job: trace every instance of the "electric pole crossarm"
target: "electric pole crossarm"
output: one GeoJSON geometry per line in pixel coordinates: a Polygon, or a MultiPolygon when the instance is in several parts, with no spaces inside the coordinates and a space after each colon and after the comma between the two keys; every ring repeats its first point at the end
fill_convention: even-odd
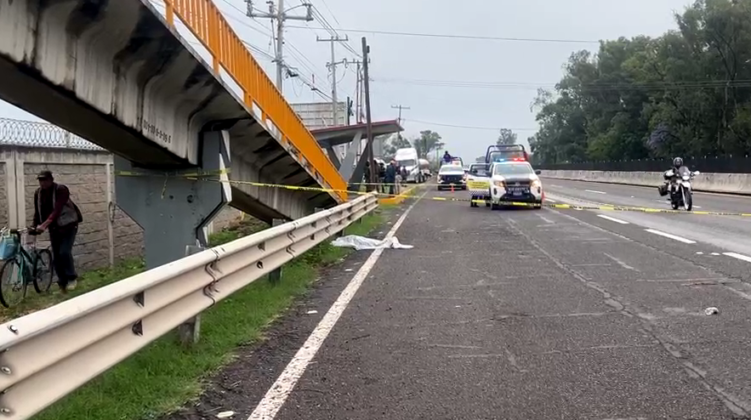
{"type": "Polygon", "coordinates": [[[284,35],[284,22],[288,20],[311,21],[313,20],[311,4],[305,3],[302,5],[307,8],[307,14],[304,16],[294,16],[287,13],[289,10],[285,11],[284,6],[284,0],[278,0],[278,7],[275,6],[272,0],[268,0],[269,8],[269,13],[259,13],[254,10],[252,0],[247,0],[247,16],[257,18],[264,18],[277,21],[276,38],[276,53],[275,60],[277,73],[276,82],[277,89],[281,92],[283,91],[283,70],[286,66],[283,57],[284,35]]]}
{"type": "Polygon", "coordinates": [[[331,62],[327,64],[327,68],[330,68],[332,75],[332,103],[333,107],[332,114],[333,119],[332,126],[338,126],[338,106],[337,91],[336,68],[337,65],[342,64],[346,65],[348,63],[346,59],[336,63],[335,52],[335,42],[344,42],[348,41],[348,37],[340,38],[339,36],[323,39],[317,36],[317,42],[329,42],[331,46],[331,62]]]}

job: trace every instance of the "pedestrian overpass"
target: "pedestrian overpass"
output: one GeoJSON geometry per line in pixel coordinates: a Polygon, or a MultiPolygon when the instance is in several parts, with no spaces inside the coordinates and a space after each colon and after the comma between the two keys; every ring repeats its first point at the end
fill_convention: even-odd
{"type": "Polygon", "coordinates": [[[226,203],[262,220],[295,219],[346,200],[347,183],[216,7],[210,0],[165,0],[164,16],[147,0],[90,1],[82,0],[43,2],[36,0],[0,0],[0,98],[115,153],[117,203],[144,228],[147,264],[151,267],[183,257],[186,243],[195,243],[205,225],[226,203]],[[185,25],[212,57],[208,62],[178,32],[177,25],[185,25]],[[267,184],[317,188],[311,190],[271,187],[267,184]]]}

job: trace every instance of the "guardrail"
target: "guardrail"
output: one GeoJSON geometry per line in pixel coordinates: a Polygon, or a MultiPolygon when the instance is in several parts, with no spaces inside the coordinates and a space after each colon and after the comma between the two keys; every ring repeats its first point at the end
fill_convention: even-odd
{"type": "Polygon", "coordinates": [[[240,37],[236,35],[231,26],[211,0],[165,0],[165,16],[169,25],[173,25],[176,15],[212,55],[214,72],[220,77],[219,67],[223,67],[243,91],[245,104],[251,108],[257,107],[263,113],[262,120],[270,120],[282,136],[282,140],[294,146],[290,153],[300,153],[304,159],[304,165],[311,165],[317,179],[325,182],[324,188],[332,188],[341,200],[346,200],[347,184],[321,147],[283,96],[268,77],[262,68],[248,50],[240,37]]]}
{"type": "Polygon", "coordinates": [[[377,207],[377,197],[372,193],[338,206],[184,258],[66,301],[57,305],[5,323],[0,326],[0,418],[15,420],[27,419],[216,303],[312,248],[377,207]]]}

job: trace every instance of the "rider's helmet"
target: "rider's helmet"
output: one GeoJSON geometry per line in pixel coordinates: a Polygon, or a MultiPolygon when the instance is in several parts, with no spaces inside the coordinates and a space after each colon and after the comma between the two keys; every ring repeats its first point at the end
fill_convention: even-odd
{"type": "Polygon", "coordinates": [[[678,168],[682,167],[684,163],[682,158],[681,157],[677,157],[673,159],[673,166],[677,168],[678,168]]]}

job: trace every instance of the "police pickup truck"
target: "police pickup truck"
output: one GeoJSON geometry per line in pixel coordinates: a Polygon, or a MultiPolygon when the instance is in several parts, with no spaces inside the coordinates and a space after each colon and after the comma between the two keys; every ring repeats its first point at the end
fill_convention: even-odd
{"type": "Polygon", "coordinates": [[[536,209],[540,209],[543,203],[544,193],[541,181],[538,175],[542,172],[534,169],[524,158],[514,158],[507,160],[501,158],[494,162],[490,170],[490,195],[491,209],[496,209],[507,205],[516,206],[514,205],[530,206],[536,209]]]}
{"type": "Polygon", "coordinates": [[[478,207],[483,201],[487,207],[490,207],[490,180],[488,176],[488,165],[484,163],[474,163],[469,165],[467,179],[467,187],[470,197],[470,207],[478,207]]]}

